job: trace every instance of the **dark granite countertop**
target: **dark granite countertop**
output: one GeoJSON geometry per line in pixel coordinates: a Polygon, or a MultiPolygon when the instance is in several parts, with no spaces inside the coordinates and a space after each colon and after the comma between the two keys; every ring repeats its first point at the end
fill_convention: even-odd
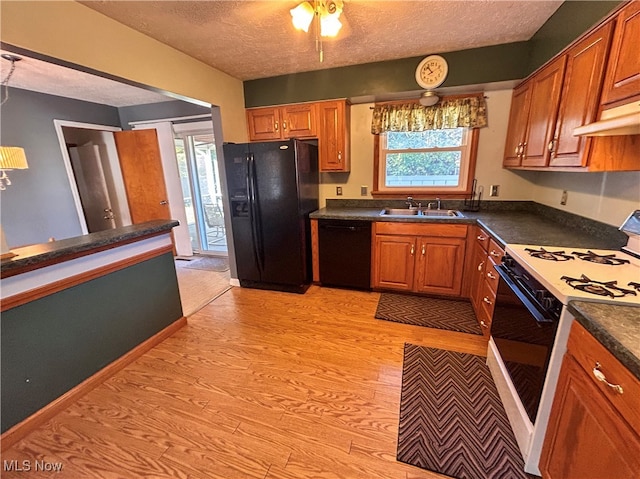
{"type": "Polygon", "coordinates": [[[1,277],[11,276],[26,271],[33,270],[46,265],[89,254],[94,251],[104,250],[121,244],[125,244],[169,231],[180,223],[174,220],[155,220],[140,224],[132,225],[61,240],[46,243],[15,248],[10,251],[18,255],[0,262],[1,277]]]}
{"type": "MultiPolygon", "coordinates": [[[[381,200],[353,200],[345,202],[343,207],[339,202],[328,203],[326,207],[311,213],[310,217],[314,219],[332,219],[403,222],[427,222],[479,224],[501,244],[529,244],[541,246],[606,249],[618,249],[626,243],[626,236],[615,227],[584,218],[531,202],[490,202],[496,204],[477,212],[460,211],[464,217],[381,216],[382,206],[381,200]]],[[[462,210],[461,202],[449,201],[443,203],[447,208],[462,210]]],[[[401,202],[393,207],[406,207],[401,202]]],[[[386,205],[392,202],[382,200],[386,205]]]]}
{"type": "Polygon", "coordinates": [[[575,317],[578,322],[583,326],[625,366],[640,381],[640,307],[581,301],[569,301],[569,310],[575,317]]]}

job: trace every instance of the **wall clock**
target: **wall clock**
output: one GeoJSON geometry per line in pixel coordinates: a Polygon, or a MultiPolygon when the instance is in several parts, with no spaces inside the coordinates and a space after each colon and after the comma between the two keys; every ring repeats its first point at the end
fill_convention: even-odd
{"type": "Polygon", "coordinates": [[[438,87],[445,81],[448,71],[448,65],[446,60],[440,55],[430,55],[423,59],[417,66],[415,75],[416,81],[423,89],[432,89],[438,87]]]}

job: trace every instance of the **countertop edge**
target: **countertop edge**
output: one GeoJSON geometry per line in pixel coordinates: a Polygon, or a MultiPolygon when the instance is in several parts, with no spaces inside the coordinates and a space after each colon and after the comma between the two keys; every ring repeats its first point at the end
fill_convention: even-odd
{"type": "Polygon", "coordinates": [[[0,265],[0,277],[4,278],[30,271],[55,263],[59,263],[99,251],[140,240],[167,232],[180,224],[175,220],[155,220],[147,222],[56,241],[12,249],[16,256],[3,260],[0,265]]]}

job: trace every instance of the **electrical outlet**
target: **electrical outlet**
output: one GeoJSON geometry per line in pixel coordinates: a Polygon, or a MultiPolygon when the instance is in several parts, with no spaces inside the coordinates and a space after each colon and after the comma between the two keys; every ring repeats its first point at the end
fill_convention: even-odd
{"type": "Polygon", "coordinates": [[[560,203],[562,205],[566,205],[567,203],[567,199],[568,195],[567,190],[563,190],[560,203]]]}
{"type": "Polygon", "coordinates": [[[368,192],[368,187],[369,186],[363,185],[361,187],[361,196],[367,196],[368,192]]]}
{"type": "Polygon", "coordinates": [[[491,185],[490,188],[490,196],[493,197],[498,197],[499,195],[499,185],[491,185]]]}
{"type": "Polygon", "coordinates": [[[341,196],[342,194],[342,188],[341,186],[337,186],[336,189],[336,194],[337,196],[341,196]]]}

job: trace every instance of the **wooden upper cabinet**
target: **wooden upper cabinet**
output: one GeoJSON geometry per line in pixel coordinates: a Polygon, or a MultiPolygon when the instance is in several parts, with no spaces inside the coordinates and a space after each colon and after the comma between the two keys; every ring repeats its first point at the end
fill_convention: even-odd
{"type": "Polygon", "coordinates": [[[350,110],[349,105],[346,100],[338,100],[318,103],[319,129],[318,140],[320,171],[331,172],[346,172],[350,171],[350,110]]]}
{"type": "Polygon", "coordinates": [[[575,45],[566,54],[567,61],[557,120],[555,127],[555,134],[549,145],[551,156],[549,164],[553,166],[586,166],[592,138],[573,135],[573,130],[577,127],[593,122],[597,119],[599,104],[599,93],[605,71],[605,60],[610,44],[614,25],[610,22],[602,26],[575,45]]]}
{"type": "Polygon", "coordinates": [[[526,129],[531,95],[530,83],[525,83],[514,89],[513,93],[508,128],[504,159],[503,165],[509,167],[520,166],[523,152],[523,144],[525,140],[526,129]]]}
{"type": "Polygon", "coordinates": [[[563,55],[550,63],[529,80],[531,92],[531,97],[524,144],[524,150],[521,163],[522,166],[537,167],[548,165],[550,155],[549,144],[554,134],[566,61],[566,56],[563,55]]]}
{"type": "Polygon", "coordinates": [[[285,106],[280,109],[281,114],[282,130],[283,135],[287,138],[311,138],[317,136],[316,127],[317,104],[301,104],[299,105],[291,105],[285,106]]]}
{"type": "Polygon", "coordinates": [[[250,141],[257,141],[278,140],[282,138],[280,128],[280,115],[279,108],[275,107],[269,107],[265,108],[257,108],[247,110],[247,118],[249,133],[249,137],[250,141]]]}
{"type": "Polygon", "coordinates": [[[312,138],[317,136],[316,127],[317,121],[316,104],[309,103],[276,107],[254,108],[247,110],[247,118],[250,141],[259,141],[280,140],[292,138],[312,138]]]}
{"type": "Polygon", "coordinates": [[[604,83],[601,102],[605,108],[614,107],[640,98],[640,1],[633,1],[621,9],[616,19],[616,26],[607,67],[607,71],[604,83]]]}

